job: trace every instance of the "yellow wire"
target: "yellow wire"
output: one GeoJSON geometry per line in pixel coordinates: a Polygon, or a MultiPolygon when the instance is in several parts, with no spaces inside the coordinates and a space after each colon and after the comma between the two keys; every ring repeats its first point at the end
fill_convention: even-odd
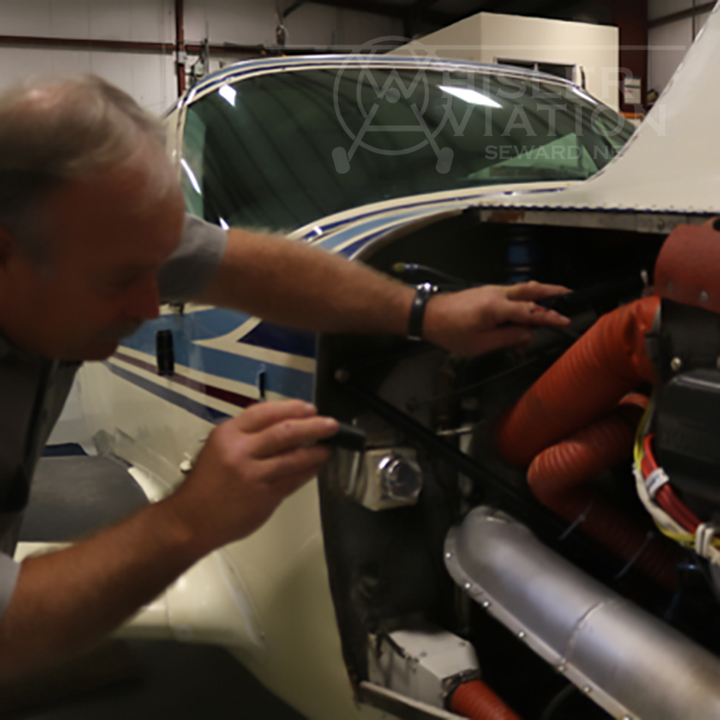
{"type": "MultiPolygon", "coordinates": [[[[638,426],[635,437],[634,454],[634,460],[638,467],[642,469],[642,461],[644,457],[644,441],[643,430],[645,427],[653,404],[654,392],[653,397],[647,407],[638,426]]],[[[660,532],[667,537],[684,546],[691,549],[695,549],[695,534],[687,533],[677,533],[663,527],[655,517],[651,515],[653,521],[660,532]]],[[[720,538],[715,538],[712,543],[714,547],[720,548],[720,538]]],[[[659,508],[665,514],[672,518],[664,509],[659,508]]]]}
{"type": "MultiPolygon", "coordinates": [[[[651,398],[638,426],[636,432],[634,450],[634,460],[638,467],[642,468],[642,461],[644,457],[644,442],[643,429],[645,428],[653,403],[651,398]]],[[[691,547],[695,547],[695,535],[688,533],[676,533],[665,528],[653,517],[653,520],[658,529],[662,534],[678,543],[691,547]]],[[[714,544],[720,547],[720,540],[715,540],[714,544]]]]}
{"type": "Polygon", "coordinates": [[[643,430],[646,426],[653,403],[655,393],[653,390],[653,393],[644,412],[636,431],[634,451],[634,459],[636,463],[640,463],[644,457],[643,442],[644,439],[643,434],[643,430]]]}

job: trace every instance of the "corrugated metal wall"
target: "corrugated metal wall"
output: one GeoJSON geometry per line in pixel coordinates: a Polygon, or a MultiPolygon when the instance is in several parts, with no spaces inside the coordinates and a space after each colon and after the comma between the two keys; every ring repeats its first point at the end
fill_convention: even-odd
{"type": "MultiPolygon", "coordinates": [[[[0,89],[34,75],[63,75],[92,72],[102,76],[129,92],[145,107],[160,114],[177,99],[178,84],[175,67],[175,0],[0,0],[0,89]],[[116,43],[133,43],[125,48],[85,48],[66,44],[71,40],[112,41],[116,43]],[[144,50],[138,43],[149,44],[144,50]],[[26,39],[19,45],[18,37],[26,39]]],[[[275,44],[276,5],[266,0],[184,0],[184,33],[187,44],[196,45],[207,39],[217,50],[211,54],[210,71],[237,59],[238,51],[218,52],[217,46],[227,44],[260,46],[275,44]]],[[[337,45],[340,51],[380,36],[402,34],[402,22],[375,15],[309,4],[299,8],[286,19],[287,44],[326,48],[337,45]]],[[[188,59],[190,64],[197,58],[191,54],[188,59]]]]}
{"type": "Polygon", "coordinates": [[[693,17],[682,17],[683,14],[691,16],[693,7],[706,4],[705,0],[699,0],[693,4],[692,0],[648,0],[648,15],[650,23],[648,59],[649,72],[648,79],[648,86],[660,92],[664,89],[692,43],[695,36],[699,33],[708,17],[710,12],[702,12],[693,17]],[[682,16],[673,19],[677,14],[682,16]]]}

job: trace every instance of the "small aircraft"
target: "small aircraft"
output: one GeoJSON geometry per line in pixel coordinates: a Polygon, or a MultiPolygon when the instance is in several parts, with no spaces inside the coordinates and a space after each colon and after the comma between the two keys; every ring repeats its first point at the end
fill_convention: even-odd
{"type": "Polygon", "coordinates": [[[408,718],[482,717],[494,707],[500,717],[674,720],[720,716],[720,652],[717,551],[715,538],[718,398],[720,284],[713,264],[697,258],[720,241],[720,152],[715,124],[720,105],[720,12],[717,7],[672,82],[635,135],[620,117],[567,81],[532,72],[467,63],[364,56],[266,59],[234,65],[200,82],[167,114],[168,151],[178,166],[189,211],[219,224],[269,229],[371,265],[410,283],[428,282],[446,289],[535,278],[574,287],[561,308],[574,321],[567,331],[542,330],[523,353],[508,349],[469,360],[401,339],[299,333],[234,312],[192,304],[168,306],[105,362],[85,365],[79,380],[85,415],[99,450],[122,458],[151,503],[173,492],[214,424],[265,398],[314,398],[321,410],[362,431],[358,448],[337,450],[320,477],[288,499],[258,533],[207,556],[120,630],[120,634],[222,644],[278,695],[310,719],[333,720],[390,715],[408,718]],[[567,468],[543,453],[593,448],[607,415],[619,418],[618,452],[601,445],[583,476],[552,484],[567,468]],[[645,333],[658,340],[646,351],[645,333]],[[544,415],[533,402],[542,394],[544,415]],[[644,398],[622,399],[637,389],[644,398]]]}

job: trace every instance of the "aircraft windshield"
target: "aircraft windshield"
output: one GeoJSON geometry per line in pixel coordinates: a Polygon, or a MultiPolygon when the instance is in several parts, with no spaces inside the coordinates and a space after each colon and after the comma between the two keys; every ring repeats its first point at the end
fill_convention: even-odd
{"type": "Polygon", "coordinates": [[[181,163],[186,202],[190,211],[215,223],[286,231],[338,212],[379,201],[426,193],[499,184],[588,179],[608,162],[629,139],[633,129],[621,116],[574,88],[548,81],[501,74],[350,66],[266,74],[233,84],[227,84],[191,104],[187,110],[181,163]]]}

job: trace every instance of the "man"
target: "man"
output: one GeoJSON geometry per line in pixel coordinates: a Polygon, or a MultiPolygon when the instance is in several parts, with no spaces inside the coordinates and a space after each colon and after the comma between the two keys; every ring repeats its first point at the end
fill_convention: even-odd
{"type": "Polygon", "coordinates": [[[182,196],[173,169],[164,154],[160,127],[125,94],[96,78],[19,88],[0,97],[0,428],[0,537],[5,555],[0,555],[0,678],[16,675],[94,643],[162,591],[176,577],[211,550],[256,531],[286,496],[315,475],[330,452],[321,442],[337,432],[336,420],[317,416],[314,406],[298,401],[259,404],[213,430],[188,479],[175,494],[94,537],[60,552],[26,560],[20,567],[10,559],[35,464],[63,403],[80,360],[107,358],[121,338],[158,313],[160,299],[190,299],[236,308],[282,323],[311,330],[407,334],[411,317],[425,338],[449,350],[470,355],[529,339],[531,325],[564,326],[568,320],[533,303],[565,289],[533,283],[512,287],[487,287],[429,298],[364,267],[287,240],[233,230],[227,233],[197,220],[185,220],[182,196]]]}

